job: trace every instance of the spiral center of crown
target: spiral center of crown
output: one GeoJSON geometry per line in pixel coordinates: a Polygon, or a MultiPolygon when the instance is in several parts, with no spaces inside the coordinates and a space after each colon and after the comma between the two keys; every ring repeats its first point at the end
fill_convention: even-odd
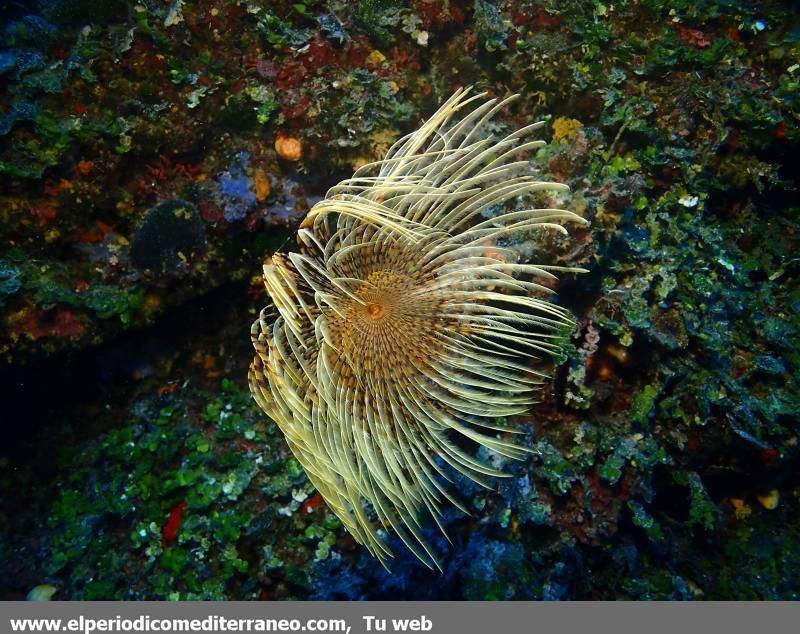
{"type": "Polygon", "coordinates": [[[365,281],[365,285],[355,292],[361,301],[359,305],[352,306],[362,321],[376,326],[380,323],[397,318],[402,301],[403,294],[408,292],[410,285],[410,280],[405,276],[386,271],[377,271],[370,274],[365,281]]]}
{"type": "Polygon", "coordinates": [[[386,313],[386,308],[384,304],[376,302],[369,302],[366,306],[366,311],[368,316],[373,320],[377,320],[383,317],[386,313]]]}

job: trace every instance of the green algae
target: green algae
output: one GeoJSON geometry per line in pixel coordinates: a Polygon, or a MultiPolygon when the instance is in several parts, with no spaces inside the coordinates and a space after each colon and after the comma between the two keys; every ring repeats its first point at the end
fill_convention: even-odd
{"type": "Polygon", "coordinates": [[[109,433],[80,458],[106,465],[101,481],[90,470],[75,469],[52,508],[47,524],[56,531],[51,546],[50,573],[68,574],[75,585],[76,596],[107,598],[125,587],[125,576],[118,565],[112,566],[106,551],[113,548],[101,527],[120,522],[130,527],[129,545],[121,551],[122,565],[133,565],[126,558],[142,555],[151,574],[149,588],[138,588],[147,595],[170,599],[174,592],[187,597],[220,598],[219,590],[230,580],[249,569],[236,548],[254,517],[235,504],[259,472],[260,458],[256,453],[250,460],[230,460],[226,439],[242,437],[247,431],[254,430],[254,438],[266,439],[263,425],[258,422],[248,394],[226,380],[218,401],[212,401],[217,418],[236,418],[231,425],[234,435],[209,431],[192,423],[182,402],[159,408],[151,418],[136,420],[109,433]],[[185,500],[185,518],[169,540],[163,528],[166,515],[178,500],[185,500]],[[104,579],[103,587],[81,587],[81,581],[90,569],[90,577],[104,579]]]}

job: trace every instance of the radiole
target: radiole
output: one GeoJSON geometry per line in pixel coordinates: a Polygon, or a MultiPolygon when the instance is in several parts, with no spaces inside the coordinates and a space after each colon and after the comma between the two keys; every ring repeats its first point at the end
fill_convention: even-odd
{"type": "Polygon", "coordinates": [[[528,449],[501,436],[514,429],[495,420],[527,412],[536,399],[538,387],[546,377],[530,360],[558,351],[558,336],[572,323],[569,312],[546,299],[551,290],[540,282],[562,267],[521,262],[512,239],[542,229],[566,233],[564,223],[585,221],[569,210],[533,204],[536,197],[568,190],[563,184],[537,180],[525,155],[544,143],[528,138],[541,124],[532,124],[498,139],[490,135],[487,123],[515,97],[495,101],[461,88],[416,131],[396,141],[383,160],[363,166],[350,178],[333,187],[310,211],[298,231],[297,252],[276,253],[264,267],[264,282],[272,301],[251,328],[256,354],[248,374],[251,390],[260,407],[279,425],[291,449],[324,499],[356,539],[383,562],[392,554],[377,529],[392,529],[426,565],[438,565],[434,553],[422,535],[420,517],[426,510],[438,524],[443,503],[459,504],[446,485],[452,469],[484,485],[503,473],[465,450],[459,436],[509,458],[523,459],[528,449]]]}

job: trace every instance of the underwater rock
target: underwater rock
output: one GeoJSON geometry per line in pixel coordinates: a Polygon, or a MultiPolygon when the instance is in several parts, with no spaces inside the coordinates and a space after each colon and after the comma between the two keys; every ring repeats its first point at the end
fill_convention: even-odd
{"type": "Polygon", "coordinates": [[[161,203],[149,210],[142,225],[133,237],[131,248],[131,262],[138,270],[149,270],[157,274],[167,274],[180,272],[193,256],[203,253],[206,248],[206,231],[196,207],[192,203],[179,199],[175,199],[161,203]]]}
{"type": "MultiPolygon", "coordinates": [[[[800,138],[797,16],[784,2],[600,3],[480,2],[255,3],[226,0],[4,0],[0,14],[0,181],[2,185],[0,276],[0,367],[7,420],[0,457],[0,598],[22,599],[39,583],[57,587],[54,599],[681,599],[796,599],[800,594],[800,305],[796,176],[790,160],[800,138]],[[338,179],[385,155],[393,143],[433,112],[441,97],[470,84],[498,96],[522,92],[519,102],[499,112],[491,131],[500,138],[526,122],[550,117],[553,142],[526,156],[542,168],[541,176],[570,186],[556,202],[593,221],[590,230],[553,241],[520,235],[520,258],[568,267],[591,262],[592,273],[549,285],[582,326],[578,337],[566,337],[561,363],[537,404],[518,421],[489,421],[526,430],[517,441],[537,451],[523,463],[480,451],[476,458],[510,474],[491,492],[458,473],[451,489],[470,517],[443,503],[449,546],[430,517],[419,529],[441,562],[443,573],[431,573],[386,530],[388,545],[397,555],[390,575],[357,544],[310,485],[275,424],[260,416],[248,393],[218,386],[221,377],[241,380],[249,360],[241,330],[261,286],[261,254],[270,255],[338,179]],[[147,210],[178,197],[196,204],[205,229],[205,256],[185,261],[147,210]],[[131,243],[141,226],[136,253],[152,253],[153,271],[163,270],[157,239],[177,272],[140,274],[131,262],[131,243]],[[172,539],[164,524],[182,499],[188,507],[172,539]],[[293,154],[274,144],[279,135],[298,141],[293,154]],[[131,410],[132,393],[148,400],[148,412],[131,410]]],[[[502,219],[497,207],[481,212],[483,221],[502,219]]]]}
{"type": "Polygon", "coordinates": [[[49,584],[42,584],[35,587],[27,594],[26,599],[28,601],[50,601],[53,595],[57,592],[57,588],[49,584]]]}

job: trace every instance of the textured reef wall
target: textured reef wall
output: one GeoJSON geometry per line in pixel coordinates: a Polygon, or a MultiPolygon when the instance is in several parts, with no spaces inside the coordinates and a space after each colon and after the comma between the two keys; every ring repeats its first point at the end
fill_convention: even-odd
{"type": "Polygon", "coordinates": [[[797,180],[790,162],[799,150],[800,22],[791,2],[639,1],[403,1],[316,2],[43,0],[5,3],[0,38],[0,333],[6,438],[0,457],[0,585],[3,597],[20,598],[37,586],[52,586],[56,599],[139,598],[516,598],[752,599],[797,598],[800,591],[799,423],[800,317],[797,180]],[[381,154],[458,86],[469,84],[499,96],[518,91],[523,97],[500,117],[509,127],[548,117],[547,146],[535,155],[543,174],[572,186],[570,205],[592,225],[556,242],[530,242],[532,256],[592,270],[563,280],[558,299],[579,317],[578,329],[541,404],[519,423],[536,454],[520,464],[486,455],[513,475],[489,491],[457,478],[455,487],[472,516],[453,511],[443,518],[453,545],[429,530],[445,567],[440,576],[401,554],[388,574],[350,538],[314,492],[274,426],[259,413],[245,390],[249,322],[261,301],[260,258],[279,246],[306,210],[334,182],[381,154]]]}

